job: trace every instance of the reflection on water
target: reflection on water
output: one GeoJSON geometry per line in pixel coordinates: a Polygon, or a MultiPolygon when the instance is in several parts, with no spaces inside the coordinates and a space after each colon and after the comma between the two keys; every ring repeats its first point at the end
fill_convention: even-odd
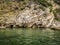
{"type": "Polygon", "coordinates": [[[29,29],[23,28],[17,29],[13,28],[15,29],[0,29],[0,45],[60,45],[60,31],[55,31],[57,30],[53,31],[55,30],[45,29],[35,29],[27,28],[29,29]]]}

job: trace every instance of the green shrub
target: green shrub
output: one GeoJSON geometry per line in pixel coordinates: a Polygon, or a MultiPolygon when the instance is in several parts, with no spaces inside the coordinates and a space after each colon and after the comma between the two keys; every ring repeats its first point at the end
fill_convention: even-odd
{"type": "Polygon", "coordinates": [[[60,4],[60,0],[54,0],[54,2],[58,4],[59,6],[60,4]]]}
{"type": "Polygon", "coordinates": [[[49,2],[46,2],[49,0],[34,0],[35,2],[42,5],[46,7],[51,6],[53,5],[49,2]]]}

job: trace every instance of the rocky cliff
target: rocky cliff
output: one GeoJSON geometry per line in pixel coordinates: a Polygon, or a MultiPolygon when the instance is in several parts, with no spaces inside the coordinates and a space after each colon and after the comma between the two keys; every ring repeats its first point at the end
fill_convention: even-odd
{"type": "MultiPolygon", "coordinates": [[[[45,0],[20,0],[22,1],[16,0],[9,0],[8,2],[5,0],[4,0],[0,2],[1,3],[0,6],[1,10],[0,8],[0,28],[3,28],[12,27],[10,28],[15,27],[34,27],[32,28],[36,27],[40,27],[38,28],[43,27],[52,28],[56,29],[60,29],[60,19],[59,21],[60,17],[60,14],[58,10],[60,9],[60,7],[59,3],[58,3],[54,0],[47,0],[49,1],[45,0]],[[7,5],[7,3],[8,3],[8,4],[7,5]],[[57,13],[57,11],[58,11],[58,12],[57,13]]],[[[60,0],[58,0],[58,1],[59,1],[60,0]]]]}

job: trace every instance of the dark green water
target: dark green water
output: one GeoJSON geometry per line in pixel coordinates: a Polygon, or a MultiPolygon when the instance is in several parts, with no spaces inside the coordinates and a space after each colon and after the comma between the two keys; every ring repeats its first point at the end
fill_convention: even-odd
{"type": "Polygon", "coordinates": [[[34,29],[28,28],[30,29],[21,28],[19,29],[0,29],[0,45],[60,45],[60,31],[55,31],[57,30],[53,31],[55,30],[45,29],[34,29]]]}

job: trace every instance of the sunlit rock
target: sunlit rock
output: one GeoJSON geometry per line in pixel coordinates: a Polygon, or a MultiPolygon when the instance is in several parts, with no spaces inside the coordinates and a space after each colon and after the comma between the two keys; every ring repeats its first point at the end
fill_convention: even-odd
{"type": "MultiPolygon", "coordinates": [[[[32,28],[37,27],[41,28],[40,27],[54,28],[59,29],[60,27],[60,22],[56,21],[55,20],[54,13],[50,10],[52,9],[50,8],[55,8],[53,9],[51,10],[53,10],[57,9],[54,7],[44,7],[44,10],[40,8],[43,8],[42,5],[37,4],[33,3],[28,4],[30,3],[26,3],[30,6],[25,6],[23,9],[18,11],[18,15],[16,12],[12,14],[13,13],[9,14],[4,14],[8,16],[5,16],[1,17],[0,22],[2,24],[4,24],[0,26],[3,27],[12,27],[10,28],[18,26],[21,27],[34,27],[32,28]]],[[[16,10],[15,9],[15,11],[16,11],[16,10]]]]}

